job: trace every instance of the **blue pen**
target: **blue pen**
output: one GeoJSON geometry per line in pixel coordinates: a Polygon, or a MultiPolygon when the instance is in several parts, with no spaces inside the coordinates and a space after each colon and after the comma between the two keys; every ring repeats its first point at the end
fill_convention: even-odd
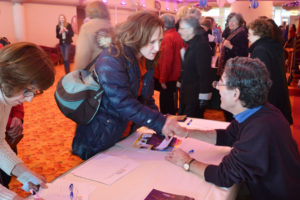
{"type": "Polygon", "coordinates": [[[71,183],[69,187],[70,191],[70,199],[73,200],[74,195],[73,190],[73,184],[71,183]]]}
{"type": "Polygon", "coordinates": [[[188,154],[192,154],[194,151],[192,148],[188,153],[188,154]]]}
{"type": "Polygon", "coordinates": [[[192,120],[191,118],[187,124],[189,126],[191,124],[192,120]]]}

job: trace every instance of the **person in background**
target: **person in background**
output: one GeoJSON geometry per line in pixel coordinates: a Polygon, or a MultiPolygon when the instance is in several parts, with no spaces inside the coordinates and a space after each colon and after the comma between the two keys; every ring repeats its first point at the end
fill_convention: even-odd
{"type": "Polygon", "coordinates": [[[272,38],[278,42],[283,46],[285,45],[284,38],[283,38],[281,30],[277,25],[273,19],[268,18],[264,19],[267,20],[270,24],[272,28],[272,38]]]}
{"type": "Polygon", "coordinates": [[[159,100],[160,104],[160,111],[164,114],[170,114],[175,115],[177,111],[177,106],[178,98],[176,90],[176,83],[178,80],[180,75],[181,65],[180,51],[183,46],[183,41],[180,36],[176,30],[175,25],[175,17],[170,14],[165,14],[160,17],[164,24],[164,34],[163,39],[161,45],[160,56],[157,67],[156,65],[154,76],[156,85],[159,88],[160,94],[159,100]]]}
{"type": "Polygon", "coordinates": [[[95,69],[104,91],[100,107],[97,113],[93,119],[89,124],[77,126],[75,135],[72,145],[73,153],[85,160],[99,152],[108,148],[137,130],[141,126],[145,126],[156,131],[157,134],[169,135],[174,132],[184,132],[186,128],[182,128],[175,119],[169,116],[165,116],[159,112],[153,98],[154,88],[154,67],[156,66],[161,42],[163,38],[163,30],[164,24],[158,16],[149,12],[137,12],[132,15],[124,22],[118,25],[115,29],[115,34],[111,46],[102,52],[95,65],[95,69]]]}
{"type": "Polygon", "coordinates": [[[195,7],[190,7],[192,8],[189,8],[186,16],[192,16],[196,18],[197,20],[198,18],[199,23],[200,23],[202,16],[201,10],[200,9],[195,7]]]}
{"type": "Polygon", "coordinates": [[[212,51],[212,55],[213,57],[215,53],[216,43],[214,41],[215,38],[214,37],[212,34],[212,28],[213,22],[211,18],[209,17],[205,17],[200,23],[202,28],[206,31],[206,33],[208,40],[210,46],[212,51]]]}
{"type": "Polygon", "coordinates": [[[295,38],[296,38],[297,33],[295,24],[292,24],[292,25],[289,30],[288,40],[287,43],[287,47],[293,47],[293,43],[295,38]]]}
{"type": "Polygon", "coordinates": [[[291,39],[295,37],[296,37],[296,31],[297,33],[295,24],[292,24],[292,26],[289,31],[289,38],[291,39]]]}
{"type": "Polygon", "coordinates": [[[189,6],[181,6],[176,13],[176,18],[177,18],[175,26],[177,31],[178,31],[179,27],[180,19],[187,16],[188,12],[190,8],[189,6]]]}
{"type": "Polygon", "coordinates": [[[268,101],[280,110],[290,124],[293,124],[293,121],[289,96],[288,89],[287,81],[285,73],[285,68],[284,51],[282,46],[280,42],[276,39],[272,37],[274,34],[272,25],[267,20],[261,19],[257,19],[252,22],[248,25],[249,31],[249,35],[248,37],[251,45],[249,49],[251,59],[252,58],[257,58],[261,60],[266,66],[270,74],[270,77],[273,83],[268,95],[268,101]]]}
{"type": "Polygon", "coordinates": [[[90,20],[81,26],[79,34],[76,45],[76,49],[74,67],[75,70],[83,69],[95,58],[100,54],[103,49],[104,48],[100,45],[98,39],[97,41],[97,36],[101,30],[105,29],[107,30],[111,29],[110,15],[106,6],[104,2],[98,1],[93,1],[86,6],[85,11],[90,20]]]}
{"type": "Polygon", "coordinates": [[[211,67],[211,63],[212,53],[207,39],[204,35],[200,33],[200,27],[199,20],[193,16],[189,16],[181,19],[179,29],[179,33],[181,37],[188,45],[188,47],[184,55],[184,59],[182,63],[182,68],[180,80],[181,84],[180,93],[180,106],[178,114],[182,115],[186,115],[190,117],[195,117],[202,118],[205,110],[212,96],[212,89],[211,85],[213,77],[213,72],[211,67]]]}
{"type": "MultiPolygon", "coordinates": [[[[272,82],[269,77],[268,71],[264,64],[258,59],[254,59],[245,57],[238,57],[228,60],[220,81],[214,82],[215,87],[219,90],[221,98],[221,107],[233,114],[235,118],[225,130],[193,130],[187,129],[186,133],[178,136],[198,139],[213,144],[233,147],[228,155],[224,157],[220,164],[216,165],[209,165],[193,159],[189,154],[180,149],[174,151],[166,156],[167,160],[181,167],[186,165],[185,169],[190,171],[209,182],[221,187],[230,187],[234,184],[245,184],[250,192],[251,196],[246,199],[298,199],[300,195],[300,158],[296,142],[293,139],[289,124],[282,114],[278,109],[267,102],[268,96],[268,92],[271,86],[272,82]]],[[[244,195],[239,194],[241,198],[244,195]]]]}
{"type": "Polygon", "coordinates": [[[286,21],[282,21],[282,25],[280,25],[281,33],[282,31],[282,36],[284,40],[284,43],[286,43],[288,39],[289,27],[288,29],[289,26],[286,21]]]}
{"type": "MultiPolygon", "coordinates": [[[[29,170],[10,147],[5,139],[5,133],[8,119],[12,106],[15,106],[26,101],[29,102],[37,95],[42,93],[42,91],[47,89],[53,84],[55,75],[53,65],[46,53],[41,48],[34,44],[25,42],[13,43],[15,44],[8,45],[1,49],[0,54],[0,113],[1,117],[0,124],[0,168],[7,174],[16,176],[23,185],[23,189],[27,191],[30,187],[36,190],[38,185],[45,187],[46,180],[42,177],[29,170]]],[[[15,193],[0,185],[0,200],[19,200],[23,199],[15,193]]]]}
{"type": "Polygon", "coordinates": [[[59,40],[60,48],[62,55],[64,63],[65,73],[69,73],[70,71],[70,59],[69,61],[70,53],[70,49],[72,41],[72,36],[73,38],[74,33],[72,29],[71,24],[67,22],[66,16],[61,14],[58,19],[58,23],[56,26],[56,38],[60,39],[59,40]]]}
{"type": "MultiPolygon", "coordinates": [[[[227,18],[226,23],[226,27],[222,35],[224,39],[221,45],[220,46],[220,54],[216,64],[218,69],[218,75],[221,76],[223,70],[227,60],[234,57],[239,56],[244,57],[248,57],[248,45],[249,45],[247,28],[245,26],[245,22],[241,14],[237,13],[230,13],[227,18]]],[[[224,111],[224,116],[225,114],[226,121],[231,121],[233,118],[232,114],[226,111],[224,111]]]]}
{"type": "Polygon", "coordinates": [[[228,59],[233,58],[237,56],[247,57],[248,55],[248,35],[247,30],[245,26],[245,22],[241,14],[237,13],[230,13],[226,21],[226,27],[222,35],[224,39],[221,46],[220,54],[218,64],[219,70],[219,74],[221,74],[228,59]]]}
{"type": "Polygon", "coordinates": [[[213,42],[214,44],[215,45],[211,45],[213,49],[213,56],[217,55],[216,54],[216,50],[219,45],[222,41],[222,38],[220,30],[217,27],[217,25],[215,19],[212,17],[208,17],[210,16],[206,17],[207,20],[208,18],[211,22],[211,35],[214,37],[211,37],[210,43],[213,42]]]}

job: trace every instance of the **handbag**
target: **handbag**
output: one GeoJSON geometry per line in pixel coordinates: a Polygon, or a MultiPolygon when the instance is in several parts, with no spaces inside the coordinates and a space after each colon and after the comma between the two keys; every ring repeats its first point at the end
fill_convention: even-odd
{"type": "Polygon", "coordinates": [[[61,112],[68,118],[72,120],[78,124],[87,124],[93,119],[97,112],[100,106],[103,93],[104,92],[99,82],[97,74],[94,69],[90,70],[91,66],[95,63],[100,54],[95,58],[93,59],[85,69],[81,70],[77,70],[69,73],[62,77],[59,81],[56,88],[55,95],[55,99],[58,106],[61,112]]]}

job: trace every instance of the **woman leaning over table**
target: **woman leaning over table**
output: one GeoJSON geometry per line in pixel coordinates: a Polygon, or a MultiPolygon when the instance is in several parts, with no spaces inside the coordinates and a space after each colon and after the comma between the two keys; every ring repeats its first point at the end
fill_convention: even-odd
{"type": "Polygon", "coordinates": [[[266,66],[270,74],[271,79],[273,83],[270,89],[268,97],[268,101],[280,110],[290,124],[293,124],[293,120],[291,110],[291,106],[289,97],[288,88],[287,82],[285,74],[285,69],[284,52],[283,47],[279,41],[275,38],[273,38],[273,25],[268,21],[264,19],[257,19],[249,24],[249,40],[251,45],[249,49],[251,59],[252,58],[257,58],[261,60],[266,66]]]}
{"type": "Polygon", "coordinates": [[[95,68],[104,91],[101,104],[98,112],[93,120],[88,125],[77,125],[76,134],[73,140],[73,153],[79,156],[83,159],[87,159],[99,152],[108,148],[135,131],[139,126],[146,126],[156,131],[165,135],[176,132],[183,133],[186,129],[181,127],[174,118],[166,117],[159,112],[157,107],[154,102],[153,95],[154,88],[153,81],[154,67],[158,57],[158,53],[163,35],[163,23],[158,16],[148,12],[139,12],[132,15],[123,23],[116,27],[112,45],[107,49],[102,52],[95,65],[95,68]]]}
{"type": "MultiPolygon", "coordinates": [[[[28,187],[35,188],[37,184],[45,187],[46,180],[42,177],[29,170],[8,145],[5,139],[5,131],[7,122],[11,107],[27,101],[27,102],[31,102],[34,96],[49,88],[54,83],[54,70],[52,62],[49,60],[47,55],[35,44],[25,42],[21,42],[5,46],[0,52],[0,116],[1,114],[0,123],[0,168],[8,174],[16,176],[20,182],[24,185],[23,190],[29,190],[25,186],[31,185],[28,187]]],[[[15,193],[0,185],[0,200],[18,200],[23,199],[15,193]]]]}

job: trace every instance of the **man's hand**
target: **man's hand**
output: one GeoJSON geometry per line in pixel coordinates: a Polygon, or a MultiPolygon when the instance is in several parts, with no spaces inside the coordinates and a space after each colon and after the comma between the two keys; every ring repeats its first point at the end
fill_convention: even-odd
{"type": "Polygon", "coordinates": [[[188,153],[184,152],[183,150],[179,148],[168,154],[167,155],[165,158],[165,159],[178,166],[183,167],[184,164],[190,160],[191,160],[191,158],[188,153]]]}

